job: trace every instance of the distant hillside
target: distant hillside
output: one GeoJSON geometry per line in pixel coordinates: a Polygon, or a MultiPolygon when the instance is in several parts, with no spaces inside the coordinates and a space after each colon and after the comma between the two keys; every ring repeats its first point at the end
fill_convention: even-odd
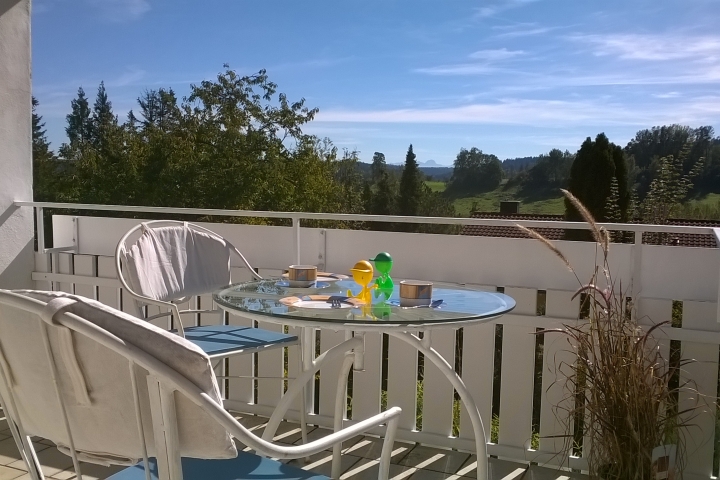
{"type": "Polygon", "coordinates": [[[536,157],[523,157],[519,158],[507,159],[502,162],[503,170],[507,173],[516,173],[519,171],[528,169],[535,165],[538,161],[540,157],[534,156],[536,157]]]}
{"type": "MultiPolygon", "coordinates": [[[[422,166],[425,165],[437,165],[437,163],[431,160],[425,162],[421,162],[419,168],[428,178],[438,181],[444,181],[449,180],[452,175],[453,167],[431,166],[422,166]]],[[[371,164],[362,162],[358,162],[357,164],[360,171],[364,176],[369,176],[371,171],[371,164]]],[[[387,171],[400,173],[404,165],[392,164],[387,164],[387,171]]]]}
{"type": "Polygon", "coordinates": [[[420,166],[420,170],[429,178],[436,181],[446,181],[450,179],[452,175],[453,171],[453,167],[434,167],[420,166]]]}

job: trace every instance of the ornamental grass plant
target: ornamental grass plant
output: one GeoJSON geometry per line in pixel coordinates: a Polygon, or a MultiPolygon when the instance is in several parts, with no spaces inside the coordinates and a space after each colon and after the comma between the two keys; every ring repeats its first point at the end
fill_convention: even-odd
{"type": "Polygon", "coordinates": [[[537,333],[565,335],[574,362],[555,364],[556,381],[564,385],[564,397],[554,408],[558,419],[566,429],[563,455],[567,456],[582,450],[582,456],[587,459],[590,478],[610,480],[648,480],[656,478],[652,464],[652,452],[655,447],[670,444],[677,445],[676,469],[672,478],[681,478],[685,457],[684,431],[689,427],[698,406],[680,411],[678,407],[679,392],[695,390],[691,384],[671,381],[689,360],[681,360],[671,365],[661,353],[655,334],[670,322],[662,322],[649,326],[639,325],[633,311],[632,303],[622,285],[613,278],[608,260],[611,243],[609,232],[598,225],[582,204],[570,192],[562,191],[588,224],[596,244],[594,272],[588,282],[581,281],[569,261],[556,246],[536,232],[518,225],[520,229],[549,248],[577,278],[580,286],[573,298],[581,297],[581,312],[576,322],[537,333]]]}

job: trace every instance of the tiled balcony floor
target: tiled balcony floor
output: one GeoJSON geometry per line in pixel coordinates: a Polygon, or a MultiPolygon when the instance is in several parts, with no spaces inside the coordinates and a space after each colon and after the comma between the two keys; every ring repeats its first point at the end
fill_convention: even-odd
{"type": "MultiPolygon", "coordinates": [[[[409,443],[395,442],[390,475],[391,480],[439,480],[443,479],[466,480],[476,477],[475,456],[467,453],[433,448],[409,443]]],[[[374,437],[360,436],[343,444],[342,471],[341,479],[376,480],[382,442],[374,437]]],[[[582,475],[535,466],[526,471],[526,465],[490,458],[490,480],[578,480],[588,478],[582,475]]],[[[34,444],[46,478],[57,480],[69,480],[75,478],[71,458],[59,452],[50,441],[36,437],[34,444]]],[[[30,479],[4,418],[0,423],[0,480],[30,479]]],[[[314,455],[308,460],[290,460],[291,464],[329,476],[331,465],[331,452],[314,455]]],[[[301,441],[299,425],[283,421],[274,440],[280,443],[293,444],[301,441]]],[[[103,479],[122,469],[124,467],[105,467],[82,463],[83,478],[88,480],[103,479]]],[[[257,434],[262,432],[266,419],[262,417],[237,415],[241,422],[257,434]]],[[[316,439],[328,433],[326,429],[309,427],[309,439],[316,439]]]]}

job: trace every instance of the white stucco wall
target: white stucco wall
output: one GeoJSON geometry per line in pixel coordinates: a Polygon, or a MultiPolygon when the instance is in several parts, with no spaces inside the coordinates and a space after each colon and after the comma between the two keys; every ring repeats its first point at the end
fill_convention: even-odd
{"type": "Polygon", "coordinates": [[[15,208],[12,203],[17,200],[32,201],[31,77],[30,0],[0,0],[0,288],[26,288],[32,286],[30,274],[33,266],[33,213],[31,207],[15,208]]]}

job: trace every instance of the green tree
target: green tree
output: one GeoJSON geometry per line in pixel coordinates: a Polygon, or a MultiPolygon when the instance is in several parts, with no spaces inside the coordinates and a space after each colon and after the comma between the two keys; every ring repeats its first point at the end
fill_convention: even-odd
{"type": "Polygon", "coordinates": [[[375,152],[372,159],[371,168],[371,180],[373,184],[377,184],[380,180],[383,172],[387,173],[387,169],[385,155],[380,152],[375,152]]]}
{"type": "Polygon", "coordinates": [[[57,159],[51,149],[48,141],[46,135],[45,125],[42,121],[42,117],[38,114],[36,110],[39,104],[38,100],[32,96],[32,142],[33,164],[33,192],[35,201],[57,201],[60,193],[58,190],[58,168],[57,159]]]}
{"type": "MultiPolygon", "coordinates": [[[[624,150],[634,166],[630,179],[633,183],[641,200],[648,194],[651,183],[660,168],[660,158],[672,156],[677,159],[688,144],[692,145],[684,160],[683,171],[687,175],[700,158],[709,158],[709,151],[712,147],[714,131],[711,126],[702,126],[694,129],[688,126],[674,124],[655,127],[638,131],[635,136],[627,145],[624,150]]],[[[697,179],[698,186],[704,190],[709,191],[717,188],[715,183],[711,180],[705,181],[705,172],[701,172],[697,179]]]]}
{"type": "Polygon", "coordinates": [[[146,90],[137,100],[142,118],[142,124],[145,129],[156,127],[163,131],[167,131],[173,123],[177,121],[179,112],[177,104],[177,99],[173,90],[161,88],[157,90],[146,90]]]}
{"type": "Polygon", "coordinates": [[[398,203],[398,213],[401,215],[415,216],[419,214],[420,205],[424,190],[423,177],[416,160],[416,155],[414,154],[412,145],[410,145],[406,155],[405,164],[401,176],[399,188],[398,203]]]}
{"type": "Polygon", "coordinates": [[[495,155],[486,154],[474,147],[469,150],[462,148],[458,154],[454,162],[453,173],[446,190],[455,194],[470,194],[493,190],[499,186],[503,175],[502,164],[495,155]]]}
{"type": "Polygon", "coordinates": [[[78,88],[78,94],[77,98],[71,101],[71,113],[66,116],[67,122],[66,132],[70,145],[81,144],[88,142],[92,139],[93,126],[91,116],[91,112],[88,100],[82,87],[78,88]]]}
{"type": "Polygon", "coordinates": [[[377,215],[390,215],[394,214],[397,194],[397,186],[393,184],[388,172],[384,170],[380,172],[380,177],[376,185],[376,190],[373,194],[369,213],[377,215]]]}
{"type": "MultiPolygon", "coordinates": [[[[602,132],[597,136],[595,142],[588,137],[577,153],[572,165],[568,185],[570,192],[578,198],[598,221],[607,221],[606,206],[611,193],[612,182],[615,178],[618,186],[618,206],[621,221],[626,221],[630,196],[627,184],[627,169],[622,149],[610,142],[602,132]]],[[[573,221],[581,221],[582,217],[570,202],[566,200],[566,219],[573,221]]]]}
{"type": "Polygon", "coordinates": [[[538,161],[528,172],[527,185],[534,188],[558,188],[565,187],[569,177],[572,164],[575,156],[568,151],[563,152],[558,149],[553,149],[546,155],[541,155],[538,161]]]}
{"type": "Polygon", "coordinates": [[[660,159],[658,171],[650,186],[650,190],[641,206],[644,223],[657,224],[665,224],[692,188],[694,178],[701,172],[704,158],[700,158],[688,173],[684,173],[684,164],[692,149],[692,144],[688,142],[677,157],[671,155],[660,159]]]}

